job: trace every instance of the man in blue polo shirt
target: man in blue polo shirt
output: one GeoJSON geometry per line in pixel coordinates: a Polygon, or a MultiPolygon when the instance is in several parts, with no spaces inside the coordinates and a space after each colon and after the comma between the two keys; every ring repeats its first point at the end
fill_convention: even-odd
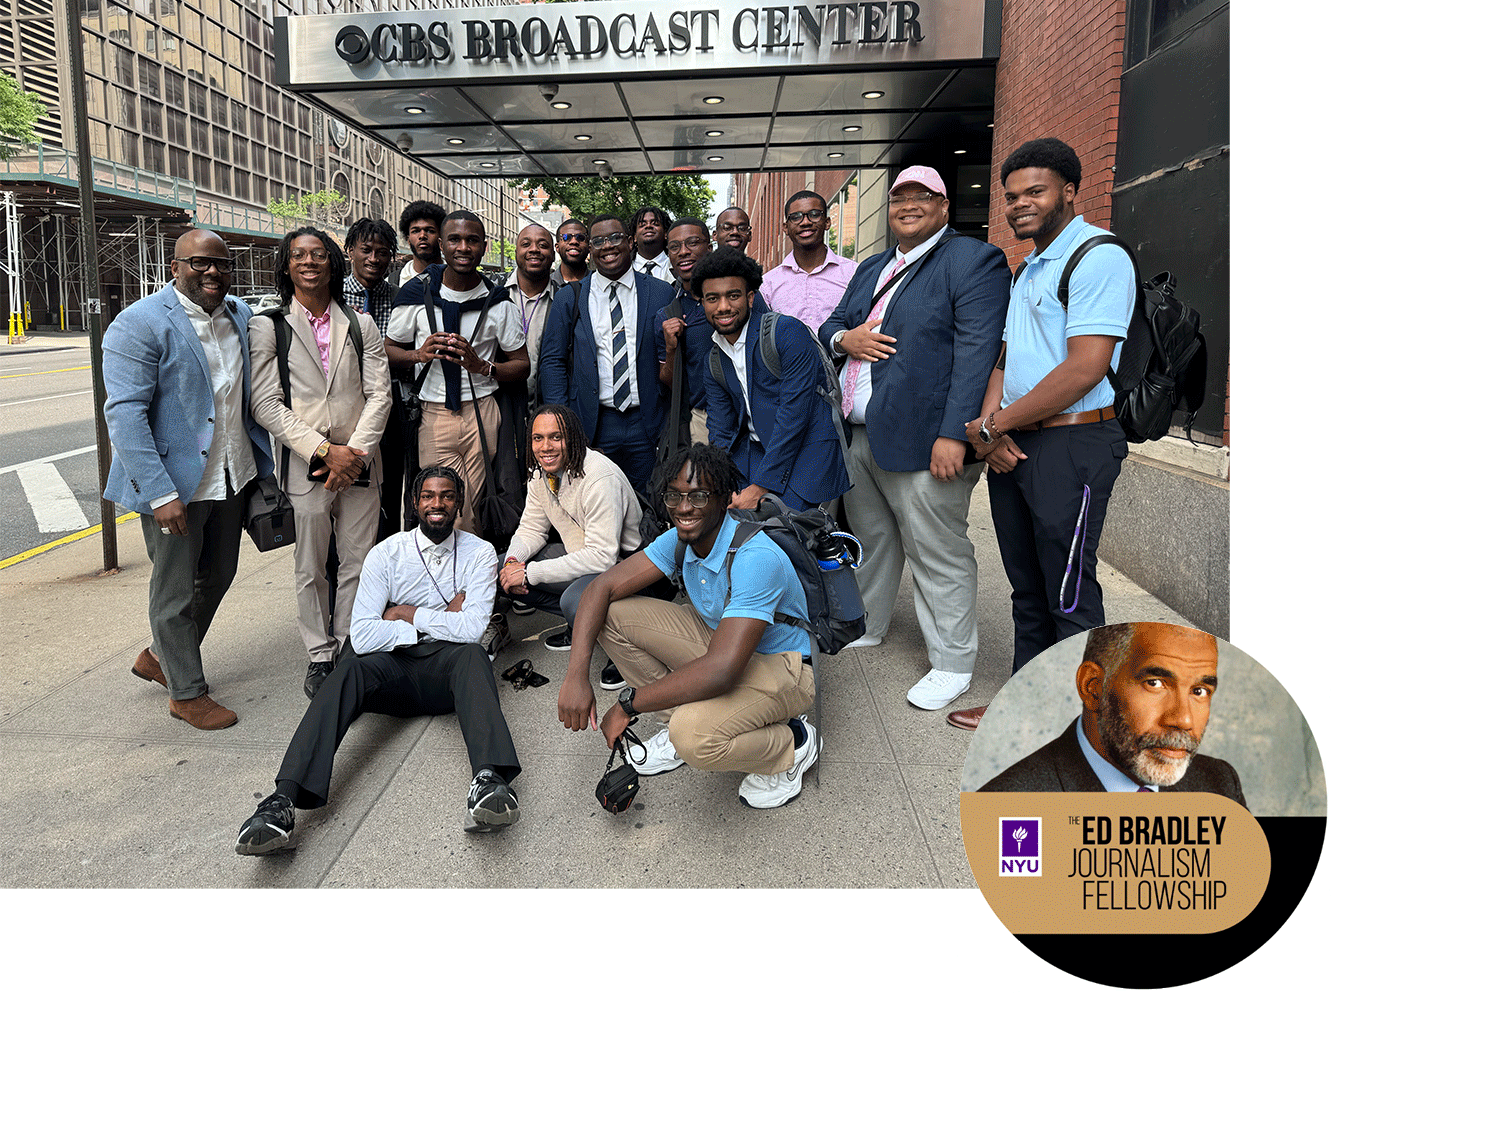
{"type": "Polygon", "coordinates": [[[575,617],[570,662],[559,692],[558,719],[572,731],[596,726],[612,747],[635,714],[660,711],[669,725],[646,742],[644,760],[629,759],[641,775],[663,773],[689,762],[701,769],[745,771],[739,793],[742,803],[755,808],[778,808],[800,794],[803,775],[817,759],[817,732],[802,716],[814,700],[808,634],[776,617],[807,618],[806,599],[789,558],[762,533],[751,537],[729,558],[736,521],[725,518],[730,499],[741,486],[740,475],[724,450],[697,443],[669,462],[663,498],[675,525],[640,552],[605,572],[586,589],[575,617]],[[588,677],[595,640],[602,644],[628,684],[600,719],[588,677]],[[675,572],[679,544],[685,545],[681,577],[692,607],[634,595],[675,572]]]}
{"type": "MultiPolygon", "coordinates": [[[[1082,166],[1073,148],[1053,137],[1023,144],[1001,164],[1006,219],[1018,237],[1035,243],[1012,284],[1003,348],[978,416],[967,425],[967,436],[986,463],[992,513],[1002,558],[1011,585],[1015,641],[1013,671],[1060,639],[1105,624],[1102,592],[1096,577],[1096,552],[1110,496],[1128,445],[1115,415],[1108,373],[1116,364],[1138,293],[1134,269],[1125,250],[1108,244],[1094,248],[1080,261],[1070,279],[1068,307],[1058,301],[1060,275],[1077,244],[1103,231],[1074,213],[1082,166]]],[[[951,713],[949,722],[964,729],[976,729],[983,708],[951,713]]]]}

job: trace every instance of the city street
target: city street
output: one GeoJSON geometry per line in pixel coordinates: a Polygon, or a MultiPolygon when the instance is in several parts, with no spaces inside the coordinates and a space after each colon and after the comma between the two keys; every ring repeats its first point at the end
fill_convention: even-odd
{"type": "Polygon", "coordinates": [[[31,336],[28,343],[6,351],[0,345],[0,561],[99,523],[99,491],[88,337],[78,333],[31,336]]]}

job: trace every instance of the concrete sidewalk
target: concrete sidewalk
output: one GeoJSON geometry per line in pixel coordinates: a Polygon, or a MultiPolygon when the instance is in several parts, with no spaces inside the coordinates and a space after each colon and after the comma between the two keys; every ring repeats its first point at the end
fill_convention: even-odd
{"type": "MultiPolygon", "coordinates": [[[[905,692],[928,668],[906,578],[893,625],[883,646],[840,653],[823,663],[825,745],[819,786],[809,779],[800,798],[779,810],[753,811],[736,800],[740,776],[685,769],[645,780],[635,807],[617,818],[601,811],[592,793],[608,756],[597,732],[569,733],[556,720],[556,691],[568,658],[540,644],[560,623],[546,614],[512,619],[513,641],[496,659],[498,670],[525,656],[553,683],[519,693],[500,681],[501,700],[524,767],[516,785],[523,813],[517,824],[491,836],[460,831],[469,779],[467,757],[454,716],[406,720],[370,715],[355,723],[336,761],[330,805],[297,814],[297,849],[262,858],[237,856],[231,848],[239,826],[271,786],[288,740],[307,705],[300,686],[307,661],[296,631],[291,551],[259,555],[246,540],[237,578],[203,647],[211,694],[240,715],[236,727],[204,733],[170,717],[164,690],[129,674],[136,653],[150,641],[145,607],[149,570],[139,523],[120,525],[121,572],[101,577],[99,538],[91,536],[0,572],[0,608],[5,646],[16,658],[0,707],[0,885],[17,887],[972,887],[960,834],[957,796],[969,735],[906,703],[905,692]]],[[[970,529],[980,557],[982,658],[972,688],[954,706],[988,703],[1007,677],[1012,644],[1008,594],[982,484],[974,493],[970,529]]],[[[1185,620],[1101,563],[1109,620],[1185,620]]]]}

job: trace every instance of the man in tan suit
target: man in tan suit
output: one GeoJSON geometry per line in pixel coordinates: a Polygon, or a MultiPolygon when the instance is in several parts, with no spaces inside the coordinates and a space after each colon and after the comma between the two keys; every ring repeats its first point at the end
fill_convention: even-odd
{"type": "Polygon", "coordinates": [[[378,530],[381,470],[378,446],[391,406],[390,377],[381,333],[368,314],[352,312],[332,295],[342,293],[348,264],[331,237],[312,227],[302,227],[284,236],[273,264],[284,307],[271,315],[252,318],[250,329],[252,414],[282,446],[277,467],[295,512],[295,562],[299,625],[310,661],[303,688],[310,699],[334,668],[339,647],[347,635],[361,568],[378,530]],[[338,587],[331,621],[326,566],[331,531],[336,528],[339,554],[338,587]],[[286,324],[289,395],[283,393],[277,342],[277,318],[286,324]],[[362,356],[351,331],[351,317],[363,342],[362,356]]]}

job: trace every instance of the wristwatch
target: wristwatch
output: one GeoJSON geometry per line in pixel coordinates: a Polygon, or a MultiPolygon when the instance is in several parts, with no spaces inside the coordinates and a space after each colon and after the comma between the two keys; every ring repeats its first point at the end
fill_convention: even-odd
{"type": "Polygon", "coordinates": [[[631,718],[637,717],[639,713],[634,706],[634,700],[636,693],[636,688],[632,686],[627,686],[619,692],[617,699],[622,710],[631,718]]]}
{"type": "Polygon", "coordinates": [[[842,350],[842,338],[847,334],[847,329],[835,332],[830,339],[830,348],[837,353],[848,354],[842,350]]]}
{"type": "Polygon", "coordinates": [[[992,444],[997,441],[1007,432],[1005,431],[992,432],[989,427],[990,422],[993,417],[993,411],[981,421],[978,432],[981,440],[984,444],[992,444]]]}

